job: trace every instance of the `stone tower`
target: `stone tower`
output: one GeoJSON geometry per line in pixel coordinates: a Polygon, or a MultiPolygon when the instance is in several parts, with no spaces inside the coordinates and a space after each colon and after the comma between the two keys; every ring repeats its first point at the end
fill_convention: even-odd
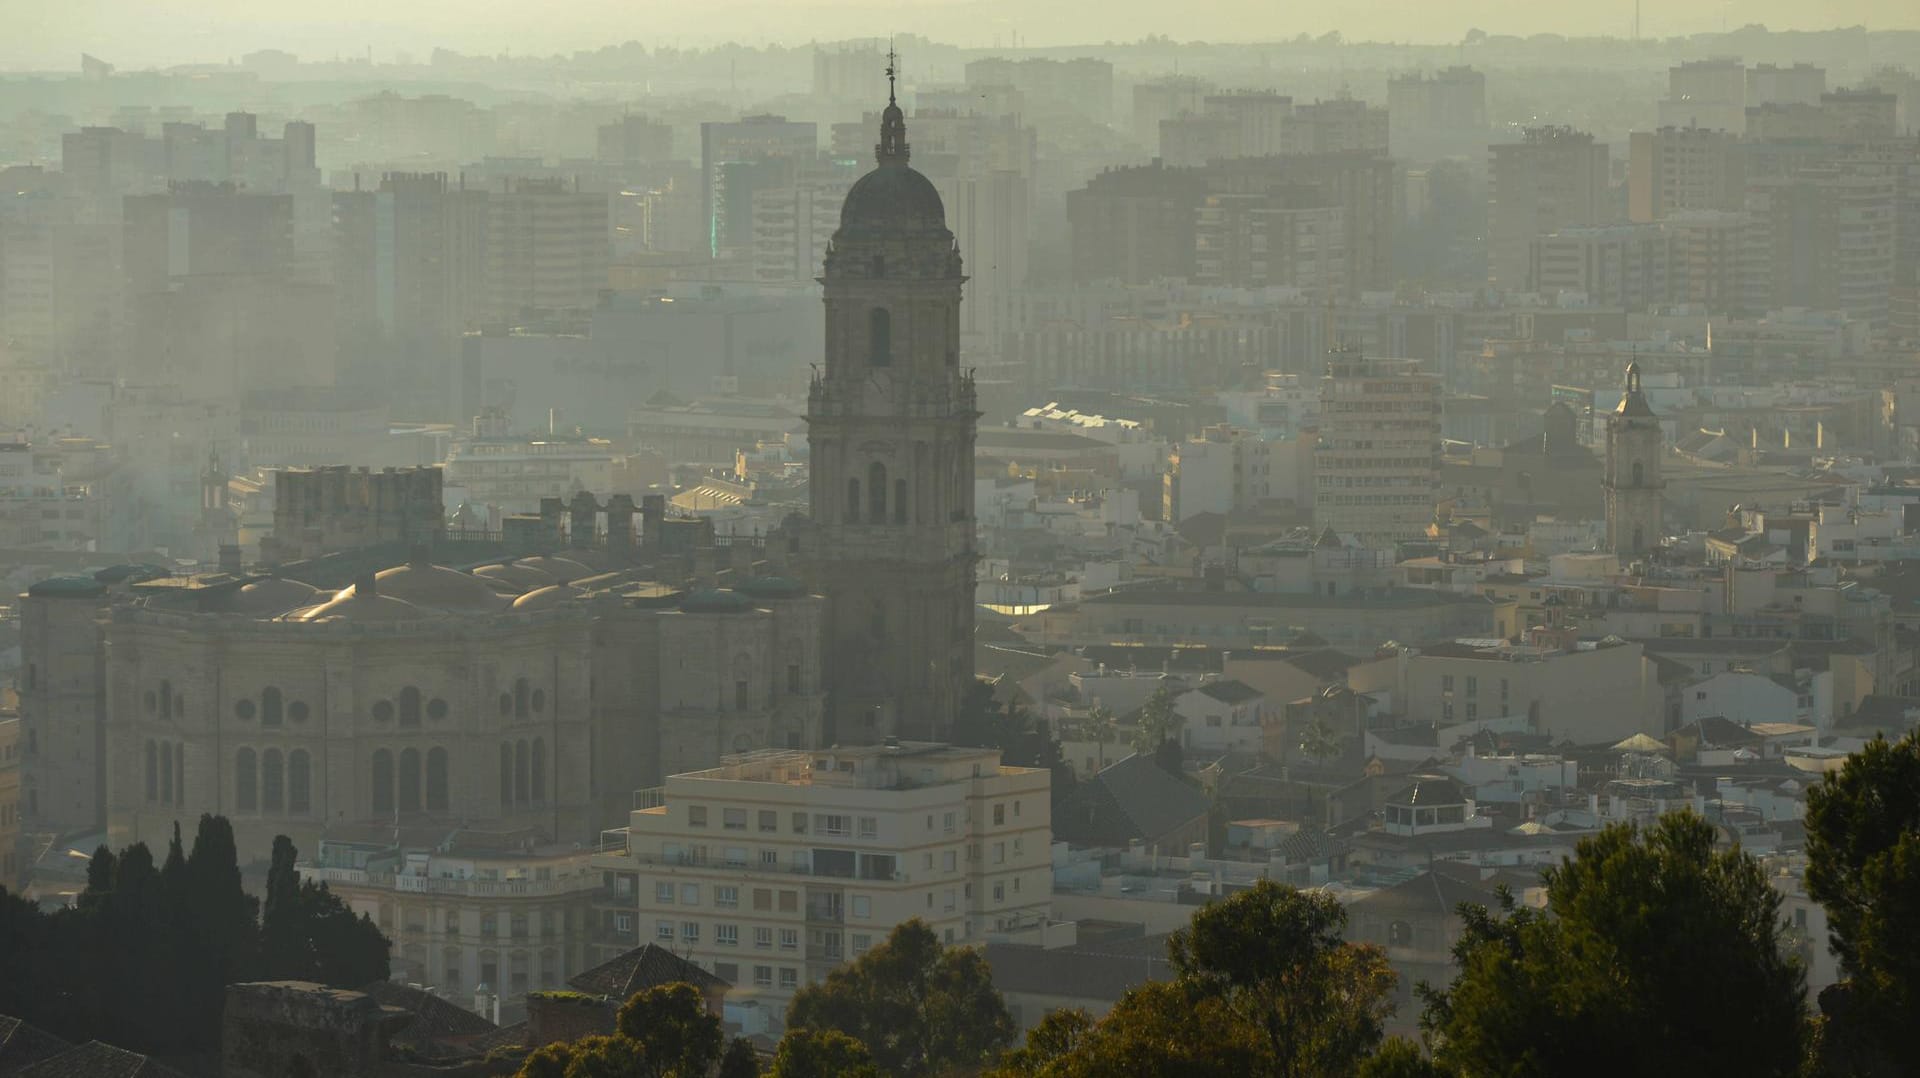
{"type": "Polygon", "coordinates": [[[1638,365],[1630,362],[1625,373],[1625,394],[1620,405],[1607,419],[1606,450],[1603,478],[1605,501],[1607,551],[1628,556],[1645,553],[1658,543],[1661,533],[1663,431],[1642,390],[1638,365]]]}
{"type": "Polygon", "coordinates": [[[910,167],[903,113],[890,93],[876,150],[877,166],[850,189],[824,263],[825,363],[812,380],[807,415],[811,453],[810,573],[828,601],[824,666],[830,696],[825,738],[850,744],[890,737],[944,739],[973,673],[975,389],[971,375],[959,367],[959,315],[965,276],[940,196],[930,181],[910,167]]]}

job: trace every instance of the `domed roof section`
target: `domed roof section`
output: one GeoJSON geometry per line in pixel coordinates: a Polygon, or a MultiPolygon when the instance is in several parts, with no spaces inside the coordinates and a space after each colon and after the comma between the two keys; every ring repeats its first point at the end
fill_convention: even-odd
{"type": "Polygon", "coordinates": [[[227,604],[228,612],[258,615],[272,615],[312,605],[318,601],[319,589],[302,582],[280,577],[265,577],[244,585],[233,593],[227,604]]]}
{"type": "Polygon", "coordinates": [[[895,164],[883,164],[859,179],[849,191],[843,204],[837,236],[947,233],[943,201],[931,181],[903,162],[895,164]]]}
{"type": "Polygon", "coordinates": [[[27,593],[32,597],[79,598],[97,597],[106,593],[105,585],[93,577],[67,575],[47,578],[29,585],[27,593]]]}
{"type": "Polygon", "coordinates": [[[516,567],[535,570],[546,575],[556,582],[565,583],[595,575],[596,570],[577,560],[559,556],[538,555],[522,559],[515,563],[516,567]]]}
{"type": "Polygon", "coordinates": [[[513,601],[512,608],[515,612],[522,612],[549,609],[567,604],[582,594],[580,590],[564,584],[555,584],[539,588],[522,595],[513,601]]]}
{"type": "Polygon", "coordinates": [[[752,601],[746,596],[735,591],[718,589],[704,589],[691,593],[680,605],[680,611],[687,613],[714,614],[730,614],[750,612],[754,607],[752,601]]]}
{"type": "Polygon", "coordinates": [[[465,613],[497,612],[506,605],[506,600],[485,581],[472,575],[444,567],[417,561],[381,571],[374,576],[379,595],[404,601],[418,607],[465,613]]]}
{"type": "Polygon", "coordinates": [[[417,620],[434,616],[432,612],[393,596],[380,593],[361,595],[357,586],[343,589],[327,602],[293,613],[289,619],[305,622],[329,620],[346,620],[364,622],[383,622],[417,620]]]}
{"type": "Polygon", "coordinates": [[[520,564],[496,564],[482,566],[472,571],[473,575],[500,586],[521,591],[542,588],[557,582],[552,576],[538,569],[520,564]]]}

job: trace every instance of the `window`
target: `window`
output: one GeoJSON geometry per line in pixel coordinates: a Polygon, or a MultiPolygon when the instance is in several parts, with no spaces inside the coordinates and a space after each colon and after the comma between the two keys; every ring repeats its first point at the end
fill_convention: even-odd
{"type": "Polygon", "coordinates": [[[514,750],[514,789],[515,803],[523,805],[529,802],[530,795],[530,754],[528,740],[522,739],[515,742],[514,750]]]}
{"type": "Polygon", "coordinates": [[[1467,676],[1465,679],[1465,692],[1467,696],[1472,697],[1477,695],[1477,676],[1467,676]]]}
{"type": "Polygon", "coordinates": [[[793,812],[791,819],[791,824],[793,833],[798,834],[803,834],[807,833],[807,814],[803,812],[793,812]]]}
{"type": "Polygon", "coordinates": [[[529,924],[526,914],[522,913],[515,913],[510,916],[510,933],[513,939],[523,940],[527,937],[529,924]]]}
{"type": "Polygon", "coordinates": [[[500,746],[500,805],[503,810],[511,807],[513,800],[513,760],[511,744],[503,741],[500,746]]]}
{"type": "Polygon", "coordinates": [[[1454,687],[1454,679],[1453,675],[1442,675],[1440,679],[1441,685],[1442,692],[1452,692],[1454,687]]]}
{"type": "Polygon", "coordinates": [[[996,902],[1003,902],[1005,898],[1005,885],[1001,882],[996,882],[993,886],[993,900],[996,902]]]}
{"type": "Polygon", "coordinates": [[[956,872],[957,852],[953,850],[947,850],[942,853],[943,867],[944,871],[949,872],[956,872]]]}
{"type": "Polygon", "coordinates": [[[954,812],[945,812],[943,819],[943,832],[950,835],[956,831],[956,817],[954,812]]]}
{"type": "Polygon", "coordinates": [[[277,749],[266,749],[261,756],[261,807],[264,812],[280,813],[284,811],[284,774],[282,753],[277,749]]]}
{"type": "Polygon", "coordinates": [[[696,805],[689,805],[688,810],[688,826],[701,827],[707,827],[708,814],[706,806],[696,805]]]}
{"type": "Polygon", "coordinates": [[[877,838],[877,817],[863,816],[858,818],[858,833],[860,838],[877,838]]]}
{"type": "Polygon", "coordinates": [[[673,904],[675,900],[675,891],[674,884],[669,881],[656,881],[656,903],[663,904],[673,904]]]}
{"type": "Polygon", "coordinates": [[[779,946],[782,951],[797,951],[799,943],[798,929],[781,928],[779,932],[779,946]]]}
{"type": "Polygon", "coordinates": [[[723,852],[723,860],[727,867],[745,868],[748,862],[747,851],[745,847],[724,847],[723,852]]]}
{"type": "Polygon", "coordinates": [[[394,810],[394,789],[393,756],[388,749],[379,749],[374,752],[372,759],[372,811],[377,815],[391,814],[394,810]]]}
{"type": "Polygon", "coordinates": [[[398,699],[399,724],[404,727],[419,727],[421,719],[421,693],[416,687],[408,686],[401,690],[398,699]]]}
{"type": "Polygon", "coordinates": [[[1465,716],[1468,721],[1474,721],[1477,717],[1477,702],[1469,701],[1466,705],[1465,716]]]}
{"type": "Polygon", "coordinates": [[[769,810],[762,810],[758,812],[757,821],[758,830],[763,833],[772,833],[777,832],[777,812],[769,810]]]}
{"type": "Polygon", "coordinates": [[[747,827],[747,810],[740,808],[723,808],[723,829],[730,830],[744,831],[747,827]]]}
{"type": "Polygon", "coordinates": [[[888,366],[891,360],[891,323],[890,314],[885,308],[875,307],[869,311],[869,364],[875,366],[888,366]]]}
{"type": "Polygon", "coordinates": [[[497,915],[492,913],[485,913],[481,915],[480,926],[480,932],[483,937],[494,938],[497,934],[497,915]]]}
{"type": "Polygon", "coordinates": [[[145,744],[145,798],[150,802],[156,800],[158,795],[157,774],[158,763],[156,742],[149,740],[145,744]]]}
{"type": "Polygon", "coordinates": [[[1005,804],[994,804],[992,812],[994,825],[1001,826],[1005,823],[1005,804]]]}
{"type": "Polygon", "coordinates": [[[1005,860],[1005,842],[996,842],[993,847],[993,864],[1002,864],[1005,860]]]}
{"type": "Polygon", "coordinates": [[[531,786],[532,800],[537,804],[544,804],[546,797],[546,754],[544,738],[534,738],[531,748],[531,786]]]}
{"type": "Polygon", "coordinates": [[[885,523],[886,517],[887,483],[887,470],[884,464],[878,461],[869,464],[868,475],[869,519],[871,523],[885,523]]]}
{"type": "Polygon", "coordinates": [[[282,725],[283,706],[281,691],[273,687],[267,687],[262,694],[260,714],[262,726],[275,727],[282,725]]]}
{"type": "Polygon", "coordinates": [[[658,920],[656,924],[656,939],[662,943],[673,944],[675,937],[674,921],[666,920],[658,920]]]}
{"type": "Polygon", "coordinates": [[[714,891],[715,904],[717,908],[733,909],[738,907],[739,897],[739,890],[738,886],[716,885],[714,891]]]}
{"type": "Polygon", "coordinates": [[[445,747],[435,747],[429,750],[426,759],[426,808],[430,811],[445,812],[448,808],[448,755],[445,747]]]}
{"type": "Polygon", "coordinates": [[[860,481],[856,478],[849,478],[847,482],[847,491],[845,511],[846,523],[858,523],[860,508],[860,481]]]}
{"type": "Polygon", "coordinates": [[[799,896],[797,891],[791,890],[781,890],[779,894],[778,904],[779,912],[788,913],[798,912],[799,906],[799,896]]]}
{"type": "Polygon", "coordinates": [[[700,926],[698,922],[684,920],[681,924],[681,934],[683,942],[696,943],[700,938],[700,926]]]}
{"type": "Polygon", "coordinates": [[[760,949],[771,949],[773,945],[773,930],[769,927],[755,927],[754,932],[754,947],[760,949]]]}
{"type": "Polygon", "coordinates": [[[950,888],[945,890],[943,897],[943,908],[944,912],[953,912],[956,908],[956,891],[950,888]]]}
{"type": "MultiPolygon", "coordinates": [[[[241,811],[253,811],[257,809],[257,799],[256,756],[251,748],[241,748],[236,755],[236,808],[241,811]]],[[[375,768],[376,786],[378,777],[378,753],[376,753],[375,768]]],[[[376,808],[378,807],[376,788],[376,808]]]]}
{"type": "Polygon", "coordinates": [[[827,836],[840,837],[846,837],[851,835],[851,818],[845,815],[829,814],[816,814],[814,820],[816,833],[827,836]]]}
{"type": "Polygon", "coordinates": [[[867,952],[871,946],[871,934],[856,933],[851,935],[851,956],[857,957],[867,952]]]}
{"type": "Polygon", "coordinates": [[[757,888],[753,891],[752,900],[752,907],[755,911],[768,912],[772,910],[772,893],[770,889],[757,888]]]}
{"type": "Polygon", "coordinates": [[[1017,800],[1013,802],[1013,814],[1017,819],[1021,814],[1021,802],[1017,800]]]}
{"type": "Polygon", "coordinates": [[[421,807],[421,761],[419,751],[411,747],[403,750],[400,756],[400,764],[398,780],[399,794],[399,807],[402,812],[418,812],[421,807]]]}
{"type": "Polygon", "coordinates": [[[680,888],[679,900],[681,904],[690,905],[698,905],[700,901],[700,885],[696,883],[683,883],[680,888]]]}
{"type": "Polygon", "coordinates": [[[722,946],[737,946],[739,941],[739,929],[737,924],[715,924],[715,944],[722,946]]]}
{"type": "Polygon", "coordinates": [[[754,969],[754,985],[761,987],[771,987],[773,982],[772,966],[756,965],[754,969]]]}
{"type": "Polygon", "coordinates": [[[761,849],[759,852],[759,862],[762,866],[773,867],[778,865],[778,851],[774,849],[761,849]]]}
{"type": "Polygon", "coordinates": [[[779,984],[781,989],[793,989],[797,987],[797,971],[790,967],[781,967],[779,971],[779,984]]]}

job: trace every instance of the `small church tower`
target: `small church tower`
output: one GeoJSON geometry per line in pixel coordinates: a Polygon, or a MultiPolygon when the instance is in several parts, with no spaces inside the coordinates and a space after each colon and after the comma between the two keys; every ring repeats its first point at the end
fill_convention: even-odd
{"type": "Polygon", "coordinates": [[[1603,480],[1606,522],[1606,550],[1625,556],[1644,554],[1660,541],[1662,523],[1661,501],[1664,484],[1661,472],[1664,447],[1662,429],[1644,394],[1637,361],[1626,367],[1625,393],[1619,406],[1607,419],[1606,446],[1603,480]]]}
{"type": "Polygon", "coordinates": [[[944,739],[973,676],[975,391],[972,376],[959,366],[959,314],[965,277],[940,196],[930,181],[911,167],[903,113],[890,94],[876,148],[876,166],[849,190],[822,272],[826,330],[824,365],[812,382],[806,418],[810,440],[811,575],[827,600],[826,661],[831,739],[853,744],[887,738],[944,739]]]}

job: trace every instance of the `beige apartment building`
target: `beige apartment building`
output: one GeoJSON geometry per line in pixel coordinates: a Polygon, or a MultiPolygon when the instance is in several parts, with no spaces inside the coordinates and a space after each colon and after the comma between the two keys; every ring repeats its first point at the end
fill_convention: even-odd
{"type": "Polygon", "coordinates": [[[1318,444],[1315,455],[1314,527],[1357,536],[1364,546],[1389,546],[1396,541],[1420,537],[1432,519],[1438,479],[1441,424],[1440,379],[1424,372],[1415,360],[1366,357],[1356,349],[1331,352],[1322,386],[1318,444]]]}
{"type": "Polygon", "coordinates": [[[982,944],[990,935],[1036,928],[1049,919],[1051,886],[1050,772],[1002,765],[997,750],[892,740],[880,745],[817,750],[772,750],[726,757],[720,767],[671,776],[634,811],[627,828],[608,833],[592,864],[604,872],[609,892],[632,900],[601,911],[609,926],[597,935],[615,949],[654,941],[734,984],[729,1001],[755,1001],[780,1014],[795,991],[881,942],[896,925],[918,917],[950,944],[982,944]]]}

